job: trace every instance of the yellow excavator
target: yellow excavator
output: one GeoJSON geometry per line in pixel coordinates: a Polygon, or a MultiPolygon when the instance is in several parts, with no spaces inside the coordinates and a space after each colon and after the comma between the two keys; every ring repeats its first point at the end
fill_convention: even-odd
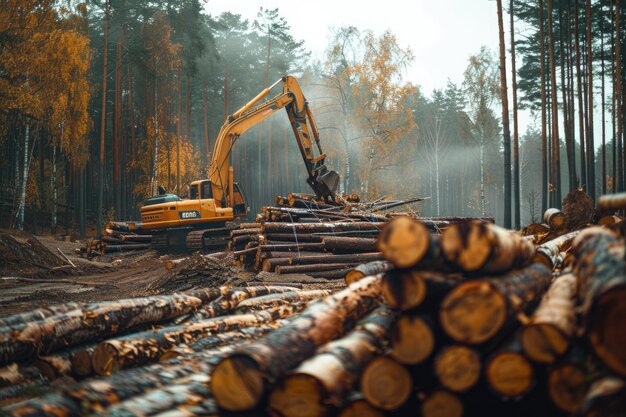
{"type": "Polygon", "coordinates": [[[279,110],[285,108],[308,174],[307,182],[319,198],[328,201],[334,200],[339,181],[337,172],[329,170],[324,163],[326,156],[322,151],[318,131],[309,105],[295,77],[288,74],[260,93],[236,112],[229,116],[222,126],[215,143],[209,170],[209,178],[192,182],[189,186],[188,197],[184,200],[174,194],[165,194],[163,189],[161,194],[145,200],[141,212],[141,230],[152,233],[152,246],[158,249],[176,249],[185,248],[189,250],[207,249],[223,247],[230,230],[228,223],[247,214],[247,207],[243,190],[234,180],[234,171],[229,161],[229,155],[239,137],[246,131],[279,110]],[[282,83],[282,92],[273,98],[259,104],[271,91],[282,83]],[[313,140],[318,152],[316,157],[313,145],[313,140]]]}

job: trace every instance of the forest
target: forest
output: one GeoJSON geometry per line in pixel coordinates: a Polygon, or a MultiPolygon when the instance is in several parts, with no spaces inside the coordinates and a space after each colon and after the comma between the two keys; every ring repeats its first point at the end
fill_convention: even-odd
{"type": "MultiPolygon", "coordinates": [[[[500,50],[477,47],[464,68],[450,68],[450,74],[463,74],[463,81],[426,93],[419,84],[406,81],[405,69],[418,58],[389,30],[380,34],[351,26],[331,28],[324,57],[312,56],[303,40],[297,39],[279,9],[260,8],[254,21],[233,13],[211,14],[211,3],[200,0],[94,0],[86,2],[51,0],[0,0],[0,159],[0,228],[15,228],[34,232],[65,230],[83,236],[101,229],[105,220],[137,220],[143,199],[155,194],[157,185],[184,196],[188,182],[206,177],[215,138],[226,118],[285,73],[298,77],[317,121],[329,166],[340,173],[342,194],[358,193],[362,199],[432,197],[419,206],[422,216],[494,216],[497,223],[512,229],[538,220],[548,207],[559,208],[566,193],[580,188],[595,199],[604,193],[624,191],[624,36],[621,0],[498,0],[494,7],[494,37],[499,29],[500,50]],[[532,124],[520,132],[517,112],[530,111],[532,124]]],[[[231,153],[236,180],[243,185],[252,214],[273,201],[275,194],[308,191],[304,166],[286,118],[278,115],[249,130],[231,153]]]]}

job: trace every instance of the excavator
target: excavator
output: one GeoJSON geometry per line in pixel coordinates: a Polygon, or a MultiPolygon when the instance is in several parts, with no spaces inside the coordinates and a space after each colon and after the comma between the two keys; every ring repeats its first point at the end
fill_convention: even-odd
{"type": "Polygon", "coordinates": [[[224,247],[226,238],[231,228],[227,226],[236,219],[245,216],[248,210],[243,189],[234,180],[234,169],[230,164],[229,157],[234,145],[243,133],[281,109],[285,109],[308,174],[307,182],[318,198],[329,202],[334,200],[339,182],[339,175],[326,167],[325,162],[327,155],[323,153],[317,128],[309,105],[295,77],[288,74],[275,82],[226,119],[218,134],[209,167],[209,178],[190,182],[187,198],[183,199],[174,194],[166,194],[162,188],[161,193],[145,200],[141,212],[141,230],[152,235],[151,247],[162,250],[175,249],[199,250],[224,247]],[[271,99],[261,102],[275,88],[282,84],[282,92],[271,99]],[[318,152],[316,157],[313,141],[318,152]]]}

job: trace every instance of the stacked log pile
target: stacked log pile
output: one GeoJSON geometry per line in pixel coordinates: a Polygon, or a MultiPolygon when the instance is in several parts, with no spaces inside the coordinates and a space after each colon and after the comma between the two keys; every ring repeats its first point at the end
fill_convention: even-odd
{"type": "Polygon", "coordinates": [[[108,222],[105,227],[100,240],[91,240],[87,242],[84,252],[88,258],[95,256],[113,253],[121,253],[135,251],[141,251],[149,249],[152,237],[150,234],[145,234],[126,223],[118,222],[108,222]]]}
{"type": "MultiPolygon", "coordinates": [[[[383,260],[383,256],[376,246],[376,241],[384,225],[398,213],[381,214],[383,211],[424,200],[420,198],[401,201],[378,201],[371,203],[360,203],[356,195],[341,200],[341,204],[333,205],[315,200],[314,196],[302,194],[290,194],[286,197],[275,196],[276,206],[262,207],[262,212],[256,216],[256,223],[244,223],[231,232],[231,240],[229,247],[237,258],[252,270],[270,272],[278,274],[304,274],[317,278],[337,279],[342,278],[358,265],[370,262],[383,260]]],[[[422,220],[428,230],[438,233],[452,224],[468,220],[464,218],[449,217],[433,218],[421,218],[413,217],[422,220]]],[[[483,218],[484,221],[493,222],[493,218],[483,218]]]]}
{"type": "Polygon", "coordinates": [[[217,408],[229,413],[264,409],[274,416],[420,415],[425,416],[497,415],[623,415],[626,392],[623,319],[626,308],[626,249],[621,231],[595,227],[568,233],[539,246],[517,234],[487,223],[471,222],[451,225],[440,235],[432,234],[424,224],[403,216],[386,224],[376,243],[385,260],[358,267],[362,271],[347,289],[323,300],[270,334],[226,354],[212,370],[209,386],[217,408]],[[374,298],[377,291],[385,302],[367,314],[357,312],[349,305],[361,306],[362,300],[351,298],[360,293],[374,298]],[[349,330],[344,322],[355,321],[362,320],[349,330]]]}

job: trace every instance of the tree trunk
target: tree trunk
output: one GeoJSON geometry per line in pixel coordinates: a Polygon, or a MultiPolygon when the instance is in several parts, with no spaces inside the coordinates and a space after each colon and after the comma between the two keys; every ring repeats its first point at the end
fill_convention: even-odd
{"type": "Polygon", "coordinates": [[[238,350],[221,361],[211,375],[211,390],[219,406],[225,410],[234,411],[250,410],[257,406],[261,400],[268,385],[275,382],[304,359],[311,356],[318,347],[344,334],[354,320],[358,320],[377,304],[381,281],[381,277],[372,277],[360,281],[348,288],[311,305],[306,310],[283,327],[271,333],[267,336],[238,350]]]}
{"type": "Polygon", "coordinates": [[[516,64],[515,43],[514,15],[513,8],[514,7],[513,0],[510,0],[510,25],[511,37],[512,89],[513,111],[513,182],[514,206],[514,225],[515,229],[520,229],[521,225],[521,213],[520,180],[519,140],[518,119],[517,86],[516,64]]]}
{"type": "Polygon", "coordinates": [[[116,216],[120,216],[121,212],[120,172],[120,138],[122,130],[122,125],[121,121],[122,115],[122,32],[121,27],[117,26],[118,34],[116,45],[115,80],[114,116],[112,152],[113,168],[113,197],[115,212],[116,216]]]}
{"type": "Polygon", "coordinates": [[[587,75],[588,79],[587,83],[588,97],[588,120],[587,149],[589,150],[587,154],[588,167],[587,171],[588,175],[588,192],[595,203],[595,190],[596,186],[595,179],[595,155],[594,132],[594,122],[593,118],[594,110],[594,102],[593,97],[594,93],[593,78],[592,30],[591,11],[591,0],[586,0],[586,21],[587,65],[587,75]]]}
{"type": "Polygon", "coordinates": [[[563,6],[559,4],[559,44],[561,67],[560,75],[561,81],[561,88],[563,107],[563,129],[565,137],[566,151],[567,157],[568,175],[569,191],[577,189],[576,167],[573,138],[569,129],[570,122],[569,105],[566,80],[567,64],[567,60],[565,50],[566,37],[565,32],[566,23],[563,14],[563,6]]]}
{"type": "Polygon", "coordinates": [[[548,172],[547,168],[548,164],[547,155],[547,132],[546,125],[547,121],[546,112],[547,108],[546,101],[546,78],[545,63],[546,59],[545,54],[545,37],[544,33],[543,0],[538,0],[538,16],[540,32],[540,67],[541,89],[541,139],[542,181],[542,212],[548,209],[548,172]]]}
{"type": "Polygon", "coordinates": [[[584,189],[588,190],[588,185],[587,160],[585,148],[585,118],[583,106],[583,93],[582,82],[581,59],[579,29],[579,16],[580,12],[579,7],[579,0],[575,0],[575,17],[574,21],[575,29],[575,39],[576,69],[578,112],[580,144],[580,153],[581,175],[580,186],[584,189]]]}
{"type": "Polygon", "coordinates": [[[552,117],[552,156],[551,160],[552,168],[552,207],[561,208],[561,189],[560,166],[560,147],[558,125],[558,113],[557,90],[556,69],[555,44],[555,40],[553,32],[553,23],[552,19],[553,9],[553,0],[548,0],[548,26],[549,44],[550,66],[552,117]]]}
{"type": "Polygon", "coordinates": [[[181,140],[182,120],[182,62],[179,62],[178,67],[178,76],[177,99],[177,112],[176,135],[176,194],[180,193],[180,144],[181,140]]]}
{"type": "Polygon", "coordinates": [[[537,304],[541,296],[548,288],[551,278],[551,271],[542,264],[532,264],[527,267],[511,271],[497,278],[472,280],[459,285],[448,294],[440,306],[440,315],[441,325],[447,335],[458,342],[470,344],[482,344],[494,338],[498,333],[505,334],[505,330],[514,325],[518,314],[531,312],[537,304]]]}
{"type": "Polygon", "coordinates": [[[621,43],[620,16],[621,18],[620,0],[615,0],[615,72],[615,81],[614,85],[616,98],[617,128],[618,180],[618,191],[624,191],[626,188],[624,182],[623,149],[624,149],[622,137],[623,131],[623,114],[622,91],[622,78],[621,69],[622,65],[621,54],[621,43]]]}
{"type": "Polygon", "coordinates": [[[301,364],[285,378],[279,386],[272,391],[268,402],[270,410],[284,417],[292,416],[297,417],[302,415],[305,409],[307,416],[326,416],[332,411],[331,406],[343,404],[359,376],[361,369],[376,355],[382,353],[389,339],[390,333],[395,317],[394,313],[386,306],[381,306],[367,316],[345,337],[328,343],[317,350],[315,356],[301,364]]]}
{"type": "Polygon", "coordinates": [[[502,117],[504,149],[504,228],[511,229],[511,140],[509,120],[509,112],[507,88],[506,65],[504,30],[502,4],[502,0],[497,0],[498,23],[499,31],[500,79],[500,92],[502,104],[502,117]]]}
{"type": "Polygon", "coordinates": [[[203,82],[202,94],[203,102],[203,134],[205,153],[204,158],[205,156],[205,167],[208,168],[211,158],[211,152],[209,138],[208,118],[207,97],[207,88],[205,82],[203,82]]]}
{"type": "Polygon", "coordinates": [[[109,0],[105,0],[104,42],[103,51],[103,69],[101,111],[100,138],[99,161],[98,189],[96,213],[96,228],[97,238],[100,239],[103,222],[102,216],[103,214],[103,200],[104,186],[105,164],[105,149],[106,121],[107,78],[108,50],[108,23],[110,8],[109,0]]]}
{"type": "Polygon", "coordinates": [[[52,201],[51,226],[51,231],[53,234],[56,233],[57,221],[58,199],[57,174],[57,166],[56,147],[53,143],[52,148],[52,159],[51,163],[52,167],[51,179],[52,201]]]}

